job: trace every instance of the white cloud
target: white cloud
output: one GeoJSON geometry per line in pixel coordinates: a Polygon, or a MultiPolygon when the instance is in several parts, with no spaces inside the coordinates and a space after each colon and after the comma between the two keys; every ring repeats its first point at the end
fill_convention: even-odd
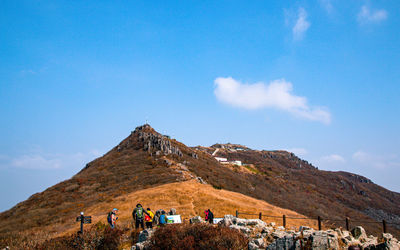
{"type": "Polygon", "coordinates": [[[291,152],[298,156],[304,156],[309,153],[308,152],[306,149],[302,148],[290,148],[292,149],[287,149],[288,152],[291,152]]]}
{"type": "Polygon", "coordinates": [[[292,29],[294,39],[297,40],[301,40],[304,36],[305,32],[307,31],[310,26],[310,22],[308,21],[307,20],[307,13],[304,8],[299,7],[298,14],[295,24],[292,29]]]}
{"type": "Polygon", "coordinates": [[[321,157],[321,161],[323,162],[330,163],[345,163],[346,161],[343,157],[337,154],[333,154],[329,155],[321,157]]]}
{"type": "Polygon", "coordinates": [[[56,158],[46,158],[41,155],[24,155],[22,156],[12,160],[11,165],[18,168],[35,169],[57,169],[61,167],[61,160],[56,158]]]}
{"type": "Polygon", "coordinates": [[[371,10],[368,6],[364,5],[365,6],[362,6],[359,13],[358,14],[358,19],[359,23],[363,24],[368,23],[377,23],[381,21],[386,20],[388,15],[386,10],[382,9],[378,10],[371,10]]]}
{"type": "Polygon", "coordinates": [[[363,152],[365,151],[359,150],[352,155],[352,159],[356,162],[363,165],[368,166],[375,167],[373,168],[381,169],[393,167],[400,167],[400,160],[398,156],[393,154],[391,155],[379,155],[363,152]]]}
{"type": "Polygon", "coordinates": [[[3,167],[11,167],[27,169],[45,170],[58,169],[70,167],[82,167],[88,162],[101,155],[97,150],[93,150],[87,153],[63,154],[51,154],[40,152],[36,152],[22,155],[15,157],[2,156],[0,159],[0,165],[3,167]]]}
{"type": "Polygon", "coordinates": [[[286,111],[297,117],[303,118],[314,121],[318,121],[327,124],[329,124],[331,120],[331,114],[323,108],[319,107],[310,107],[307,103],[307,98],[294,95],[291,93],[293,88],[292,84],[283,79],[271,81],[268,85],[262,82],[251,84],[243,84],[236,80],[230,77],[226,78],[220,77],[214,81],[216,87],[214,93],[217,99],[222,102],[233,106],[248,109],[274,108],[286,111]]]}

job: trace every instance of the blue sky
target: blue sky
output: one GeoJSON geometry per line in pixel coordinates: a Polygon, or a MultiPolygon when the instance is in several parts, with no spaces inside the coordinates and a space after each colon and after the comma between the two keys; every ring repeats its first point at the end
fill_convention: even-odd
{"type": "Polygon", "coordinates": [[[75,1],[11,1],[1,0],[0,5],[0,182],[0,211],[7,209],[31,195],[74,175],[88,162],[105,153],[127,136],[135,127],[148,121],[154,128],[191,146],[228,142],[243,144],[255,149],[284,149],[292,151],[321,169],[348,171],[363,175],[386,188],[399,192],[400,146],[400,97],[400,68],[399,1],[337,0],[291,1],[75,1]]]}

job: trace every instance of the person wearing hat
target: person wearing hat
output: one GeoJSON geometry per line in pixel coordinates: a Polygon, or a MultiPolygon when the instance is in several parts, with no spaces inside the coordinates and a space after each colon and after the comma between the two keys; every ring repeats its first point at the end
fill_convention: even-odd
{"type": "Polygon", "coordinates": [[[110,212],[108,213],[107,220],[110,225],[111,228],[115,228],[116,222],[116,221],[118,218],[117,216],[118,210],[119,209],[115,208],[110,212]]]}
{"type": "Polygon", "coordinates": [[[144,231],[144,214],[148,214],[146,215],[150,216],[148,212],[144,209],[143,208],[141,204],[137,204],[135,208],[132,213],[133,220],[135,221],[135,228],[138,229],[140,225],[144,231]]]}

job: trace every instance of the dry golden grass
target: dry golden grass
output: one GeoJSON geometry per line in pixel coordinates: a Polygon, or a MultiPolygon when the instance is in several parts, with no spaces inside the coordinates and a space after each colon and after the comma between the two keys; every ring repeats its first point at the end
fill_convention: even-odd
{"type": "MultiPolygon", "coordinates": [[[[204,216],[204,210],[210,208],[213,212],[216,218],[229,214],[235,215],[236,210],[245,213],[257,213],[261,212],[265,215],[278,216],[281,218],[262,218],[267,222],[274,222],[278,225],[282,225],[282,215],[284,214],[288,217],[296,217],[305,218],[305,216],[290,210],[280,208],[272,205],[264,201],[255,199],[239,193],[223,190],[218,190],[209,185],[201,184],[192,180],[191,181],[181,182],[163,185],[130,193],[116,198],[109,202],[102,202],[93,207],[86,208],[85,214],[92,216],[93,223],[100,221],[106,222],[106,214],[115,207],[119,209],[118,220],[117,224],[124,225],[130,225],[132,221],[131,213],[137,203],[141,203],[145,208],[150,207],[153,212],[158,209],[163,209],[168,212],[171,208],[175,208],[185,221],[194,216],[199,215],[204,216]]],[[[316,221],[311,219],[299,220],[293,220],[287,219],[287,228],[299,227],[301,225],[317,227],[316,221]]],[[[62,231],[61,235],[78,230],[78,224],[74,224],[62,231]]],[[[242,215],[243,218],[259,218],[256,216],[248,216],[242,215]]]]}

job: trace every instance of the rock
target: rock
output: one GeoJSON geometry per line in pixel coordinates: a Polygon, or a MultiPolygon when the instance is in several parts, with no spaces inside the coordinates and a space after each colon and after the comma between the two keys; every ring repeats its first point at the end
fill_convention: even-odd
{"type": "Polygon", "coordinates": [[[353,235],[354,239],[361,240],[359,241],[364,241],[367,237],[366,233],[363,227],[359,226],[358,226],[353,229],[352,228],[351,234],[353,235]]]}
{"type": "Polygon", "coordinates": [[[284,231],[286,229],[282,226],[277,227],[278,230],[280,230],[284,231]]]}
{"type": "Polygon", "coordinates": [[[144,250],[146,249],[146,245],[143,241],[143,243],[136,243],[136,244],[132,246],[131,250],[144,250]]]}
{"type": "Polygon", "coordinates": [[[234,224],[233,221],[234,218],[236,218],[232,215],[225,215],[223,219],[218,223],[218,225],[223,226],[229,227],[229,226],[234,224]]]}
{"type": "Polygon", "coordinates": [[[248,228],[244,226],[234,225],[230,225],[229,228],[237,230],[240,232],[241,232],[247,235],[251,233],[251,229],[248,228]]]}
{"type": "Polygon", "coordinates": [[[248,247],[249,250],[257,250],[260,248],[253,242],[249,242],[248,247]]]}
{"type": "Polygon", "coordinates": [[[389,233],[382,233],[382,238],[385,242],[390,240],[394,237],[389,233]]]}
{"type": "Polygon", "coordinates": [[[143,149],[151,154],[154,152],[158,155],[162,153],[165,154],[166,155],[170,154],[174,154],[180,157],[184,156],[183,155],[181,151],[178,146],[173,146],[169,138],[165,136],[158,134],[148,133],[143,131],[142,132],[143,128],[139,129],[138,128],[133,132],[138,134],[139,140],[139,141],[143,142],[143,149]],[[161,153],[156,153],[160,150],[161,153]]]}
{"type": "Polygon", "coordinates": [[[284,237],[276,239],[276,240],[265,248],[268,250],[273,250],[282,249],[289,250],[300,249],[300,244],[297,240],[290,236],[284,236],[284,237]]]}
{"type": "Polygon", "coordinates": [[[138,244],[139,243],[141,243],[146,241],[150,239],[153,233],[153,229],[146,229],[142,231],[139,234],[138,244]]]}
{"type": "Polygon", "coordinates": [[[175,208],[171,208],[169,214],[170,215],[176,215],[176,209],[175,208]]]}
{"type": "Polygon", "coordinates": [[[261,227],[265,227],[267,224],[263,221],[259,219],[250,219],[246,221],[246,225],[249,226],[261,227]]]}
{"type": "Polygon", "coordinates": [[[376,247],[374,246],[378,244],[377,239],[377,237],[371,237],[373,238],[368,237],[365,242],[361,245],[362,249],[365,249],[376,247]]]}
{"type": "Polygon", "coordinates": [[[312,243],[312,249],[320,250],[329,249],[339,249],[339,245],[337,236],[336,235],[330,236],[327,232],[321,231],[317,231],[313,233],[312,232],[311,238],[310,236],[312,243]]]}
{"type": "Polygon", "coordinates": [[[264,245],[264,241],[263,238],[257,238],[259,239],[254,239],[253,241],[258,247],[262,247],[264,245]]]}
{"type": "Polygon", "coordinates": [[[270,222],[268,225],[272,227],[275,227],[276,225],[276,223],[274,222],[270,222]]]}
{"type": "Polygon", "coordinates": [[[272,231],[271,236],[276,239],[285,237],[286,235],[287,234],[283,231],[278,230],[273,232],[272,231]]]}
{"type": "Polygon", "coordinates": [[[206,180],[205,182],[201,177],[196,177],[197,182],[201,183],[202,184],[207,184],[206,180]]]}
{"type": "Polygon", "coordinates": [[[275,228],[269,227],[264,227],[261,232],[263,234],[268,234],[268,235],[272,233],[274,229],[275,228]]]}
{"type": "Polygon", "coordinates": [[[299,231],[311,230],[311,228],[306,226],[300,226],[299,229],[299,231]]]}
{"type": "Polygon", "coordinates": [[[194,159],[198,159],[198,155],[196,153],[192,153],[191,155],[194,159]]]}
{"type": "Polygon", "coordinates": [[[204,223],[203,219],[199,216],[196,216],[194,217],[189,220],[191,224],[196,223],[204,223]]]}

